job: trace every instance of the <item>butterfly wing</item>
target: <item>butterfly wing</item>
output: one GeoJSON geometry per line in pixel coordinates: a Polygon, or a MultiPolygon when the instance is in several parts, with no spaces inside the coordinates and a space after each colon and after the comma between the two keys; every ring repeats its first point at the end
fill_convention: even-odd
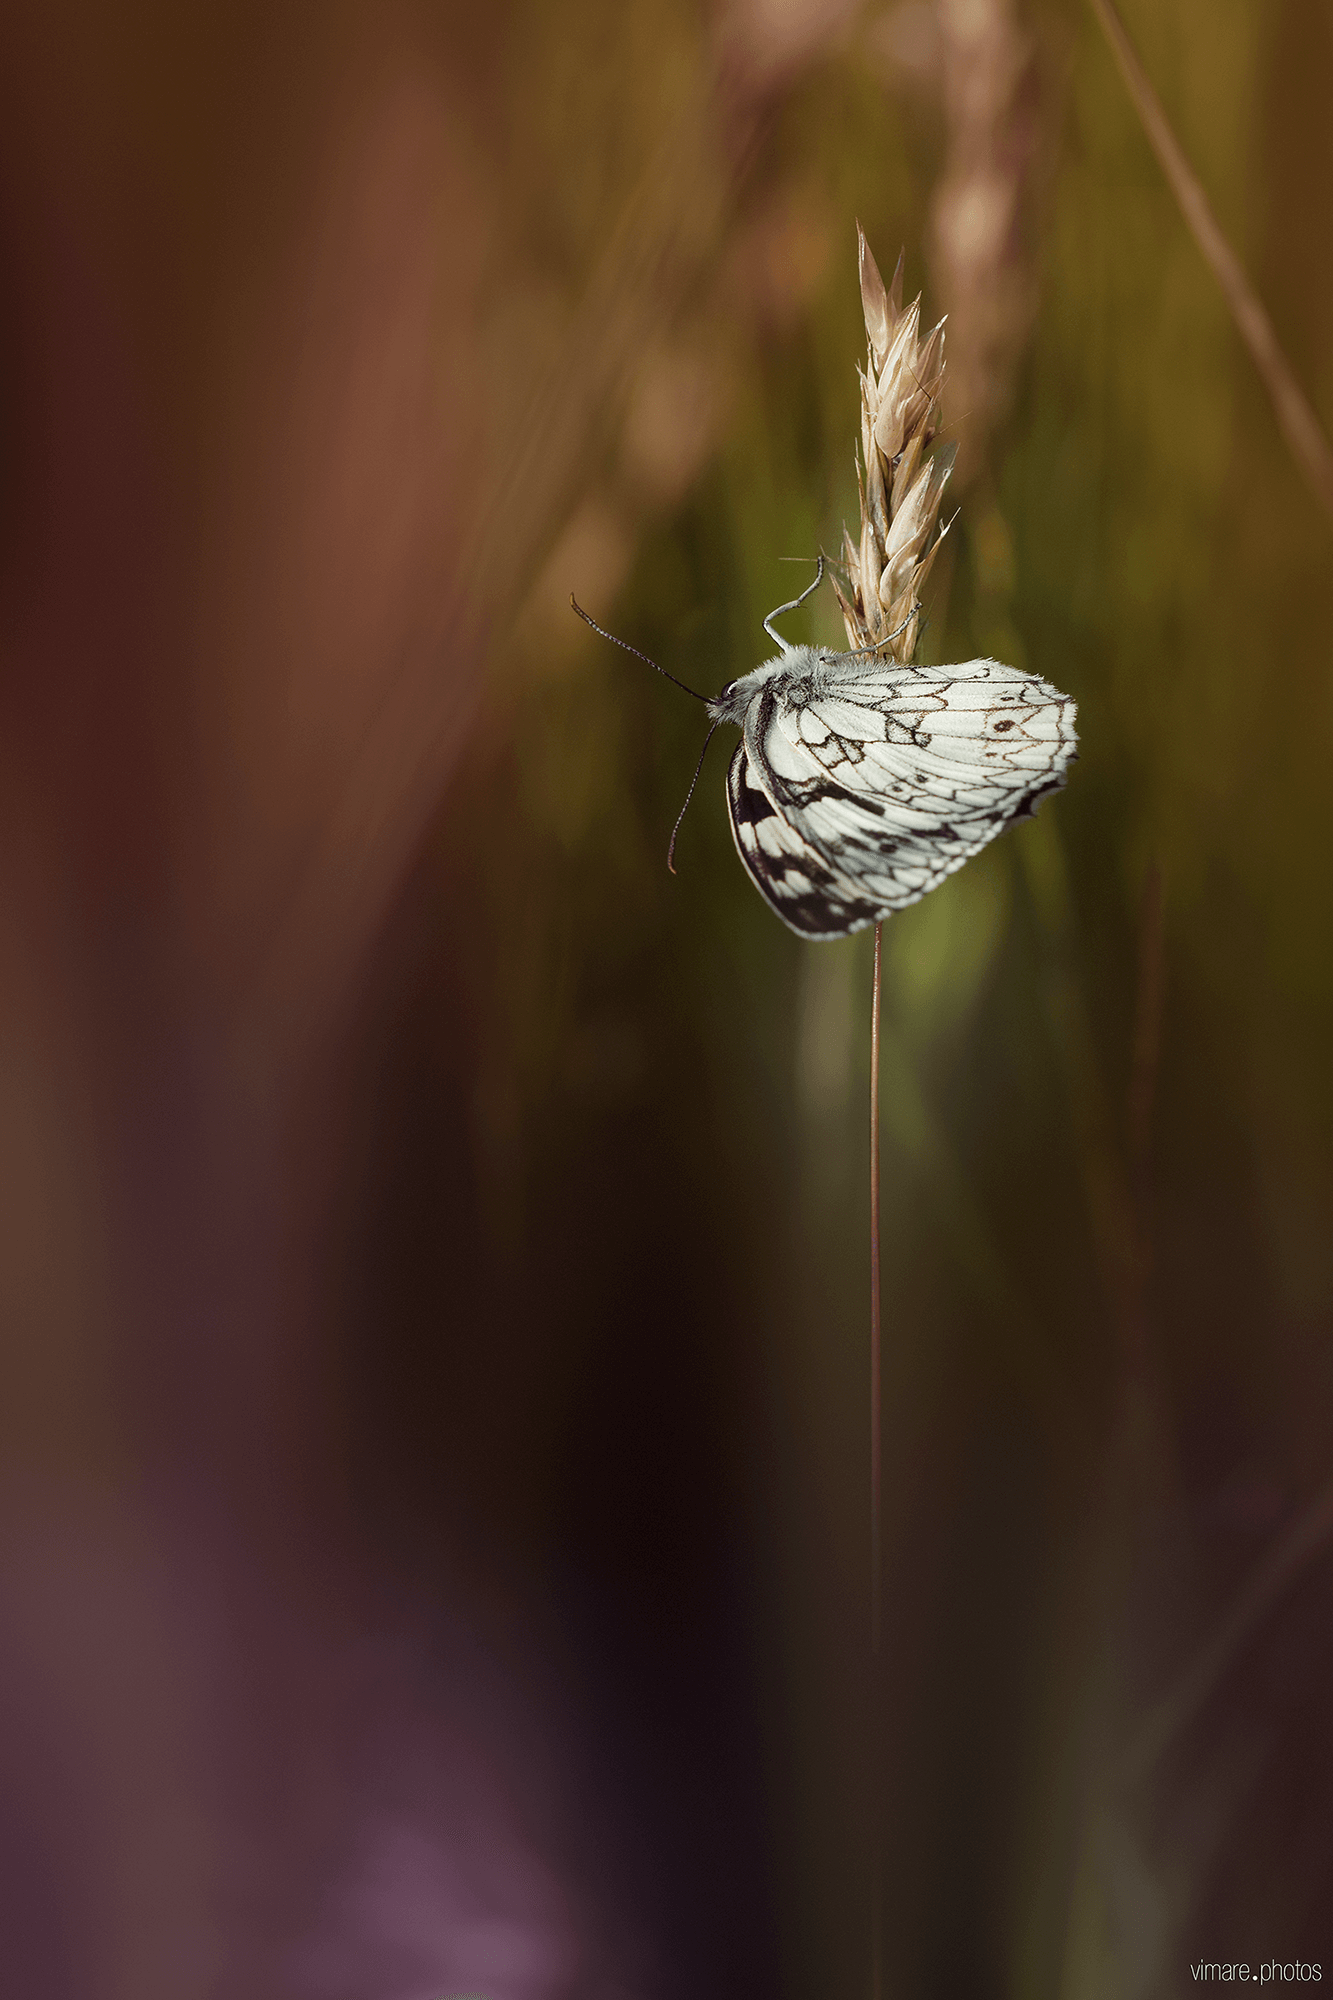
{"type": "Polygon", "coordinates": [[[842,876],[830,862],[774,804],[767,790],[755,783],[744,740],[731,758],[727,781],[729,816],[738,853],[757,888],[777,914],[802,937],[827,941],[874,922],[878,908],[854,882],[842,876]]]}
{"type": "Polygon", "coordinates": [[[784,830],[776,833],[754,806],[746,837],[737,821],[737,799],[747,796],[728,780],[733,830],[746,865],[772,906],[802,935],[828,937],[857,929],[918,900],[1015,820],[1030,815],[1043,796],[1060,787],[1076,747],[1074,702],[1037,677],[986,659],[948,668],[870,668],[849,656],[824,656],[817,669],[773,678],[758,691],[746,714],[743,747],[747,764],[736,780],[767,801],[784,830]],[[819,928],[810,922],[822,902],[819,928]]]}

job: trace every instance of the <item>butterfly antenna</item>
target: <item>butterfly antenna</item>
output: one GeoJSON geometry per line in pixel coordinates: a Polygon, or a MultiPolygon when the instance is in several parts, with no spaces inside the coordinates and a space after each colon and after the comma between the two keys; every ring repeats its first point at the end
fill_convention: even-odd
{"type": "Polygon", "coordinates": [[[706,753],[713,736],[720,724],[716,721],[710,729],[703,745],[687,795],[672,832],[668,850],[667,863],[669,871],[675,874],[674,855],[679,828],[690,803],[699,778],[706,753]]]}
{"type": "Polygon", "coordinates": [[[571,606],[580,618],[600,635],[643,660],[669,681],[695,699],[706,704],[707,698],[685,684],[639,649],[603,628],[578,605],[572,592],[570,598],[571,606]]]}

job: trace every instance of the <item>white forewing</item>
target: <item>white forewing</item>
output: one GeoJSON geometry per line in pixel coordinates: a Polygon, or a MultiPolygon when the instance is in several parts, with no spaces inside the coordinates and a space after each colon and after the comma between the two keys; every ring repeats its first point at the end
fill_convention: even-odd
{"type": "Polygon", "coordinates": [[[782,919],[807,938],[845,935],[917,900],[1061,784],[1076,749],[1075,703],[1040,678],[988,659],[940,669],[883,665],[795,646],[774,673],[771,663],[730,690],[729,710],[745,732],[728,774],[728,802],[737,849],[757,886],[782,919]]]}

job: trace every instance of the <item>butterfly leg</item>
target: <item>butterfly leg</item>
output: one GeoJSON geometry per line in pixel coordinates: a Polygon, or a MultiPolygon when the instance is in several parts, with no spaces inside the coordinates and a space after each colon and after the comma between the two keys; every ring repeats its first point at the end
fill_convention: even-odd
{"type": "Polygon", "coordinates": [[[816,578],[798,598],[776,608],[767,615],[763,622],[765,631],[784,653],[791,650],[790,644],[774,629],[771,621],[775,618],[799,607],[817,590],[824,574],[825,561],[822,551],[818,558],[816,578]]]}
{"type": "Polygon", "coordinates": [[[877,656],[881,651],[910,626],[914,617],[920,613],[920,604],[918,600],[913,605],[907,616],[898,627],[870,646],[861,648],[851,649],[845,657],[868,657],[877,656]]]}

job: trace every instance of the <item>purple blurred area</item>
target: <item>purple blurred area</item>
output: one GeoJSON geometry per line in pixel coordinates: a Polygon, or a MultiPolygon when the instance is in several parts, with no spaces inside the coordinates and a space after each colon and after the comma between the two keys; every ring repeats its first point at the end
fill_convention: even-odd
{"type": "Polygon", "coordinates": [[[636,1973],[634,1926],[599,1901],[584,1823],[591,1781],[562,1748],[575,1724],[558,1672],[522,1643],[525,1609],[474,1617],[466,1587],[423,1609],[375,1559],[346,1500],[337,1384],[328,1363],[330,1239],[346,1177],[356,1008],[385,907],[456,758],[475,704],[492,598],[468,566],[467,534],[488,470],[475,298],[493,224],[466,130],[493,80],[485,26],[447,18],[450,63],[392,8],[68,8],[10,12],[0,55],[4,383],[0,903],[3,1179],[4,1459],[0,1552],[0,1954],[7,1989],[35,1996],[244,1996],[629,1995],[636,1973]]]}

